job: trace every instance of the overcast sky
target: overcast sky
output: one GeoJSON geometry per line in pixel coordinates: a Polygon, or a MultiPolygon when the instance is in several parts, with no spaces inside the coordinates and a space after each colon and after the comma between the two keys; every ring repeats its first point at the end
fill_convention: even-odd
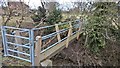
{"type": "MultiPolygon", "coordinates": [[[[70,4],[71,6],[71,2],[77,2],[84,1],[85,2],[89,0],[42,0],[43,1],[52,2],[56,2],[54,1],[61,3],[59,4],[63,4],[61,5],[65,7],[68,6],[66,7],[71,7],[70,4]]],[[[36,7],[41,6],[41,2],[40,4],[41,0],[22,0],[21,1],[23,1],[31,7],[32,8],[38,8],[36,7]],[[28,3],[29,3],[30,4],[28,4],[28,3]]],[[[20,1],[20,0],[9,0],[10,1],[20,1]]],[[[7,0],[5,0],[5,1],[9,1],[7,0]]]]}
{"type": "MultiPolygon", "coordinates": [[[[120,1],[118,0],[42,0],[42,1],[55,2],[56,1],[60,3],[61,4],[63,5],[60,7],[71,7],[71,3],[69,2],[78,2],[83,1],[81,2],[92,1],[120,1]]],[[[40,4],[41,0],[20,0],[23,1],[31,7],[29,8],[38,8],[36,7],[41,6],[41,2],[40,4]]],[[[11,1],[21,1],[19,0],[8,0],[11,1]]],[[[7,0],[0,0],[1,1],[9,1],[7,0]]]]}

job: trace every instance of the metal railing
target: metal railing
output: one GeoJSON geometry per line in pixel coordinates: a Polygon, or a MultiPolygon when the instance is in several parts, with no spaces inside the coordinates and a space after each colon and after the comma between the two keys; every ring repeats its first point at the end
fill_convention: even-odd
{"type": "Polygon", "coordinates": [[[31,40],[31,30],[29,29],[25,29],[13,27],[6,26],[2,26],[1,29],[3,42],[4,48],[4,56],[9,56],[19,59],[29,62],[32,62],[32,58],[33,54],[32,53],[35,53],[33,52],[31,53],[32,47],[33,49],[33,46],[31,40]],[[29,35],[29,37],[26,37],[17,35],[17,33],[21,33],[19,32],[27,32],[29,35]],[[20,48],[26,48],[30,51],[30,54],[17,50],[20,48]],[[22,43],[22,39],[24,39],[28,40],[28,43],[22,44],[21,41],[22,43]],[[27,59],[21,56],[18,56],[19,54],[24,55],[30,57],[27,59]],[[12,35],[10,32],[9,34],[9,30],[12,30],[17,31],[12,35]],[[12,45],[13,46],[11,50],[10,45],[12,45]],[[13,39],[15,40],[10,40],[10,38],[13,39]],[[18,47],[18,49],[14,49],[17,48],[18,47]],[[14,54],[17,53],[17,55],[14,54]],[[19,42],[21,43],[18,43],[19,42]]]}
{"type": "MultiPolygon", "coordinates": [[[[57,42],[40,51],[41,54],[53,47],[63,41],[67,39],[69,36],[64,37],[63,39],[59,39],[60,34],[65,32],[68,31],[68,32],[74,28],[80,28],[75,26],[76,25],[80,25],[80,23],[74,24],[73,26],[70,22],[66,22],[66,23],[55,24],[55,25],[46,26],[38,28],[27,29],[21,28],[11,27],[7,26],[3,26],[1,27],[2,37],[4,48],[4,56],[9,56],[22,60],[26,61],[31,63],[33,67],[35,64],[35,55],[36,57],[35,53],[35,49],[34,47],[38,46],[34,44],[39,40],[33,39],[37,37],[38,36],[34,36],[35,31],[38,30],[44,29],[52,27],[55,27],[56,31],[56,32],[51,33],[47,35],[41,36],[41,41],[45,40],[54,36],[57,36],[58,40],[57,42]],[[58,29],[59,24],[60,25],[64,25],[67,24],[69,25],[68,28],[60,29],[58,29]],[[28,33],[28,35],[26,36],[22,35],[24,36],[21,36],[21,33],[28,33]],[[9,30],[11,30],[15,31],[13,34],[9,33],[9,30]],[[24,43],[24,44],[20,42],[23,42],[23,39],[29,41],[24,43]],[[14,39],[13,41],[9,41],[10,38],[14,39]],[[12,49],[10,48],[12,44],[13,48],[12,49]],[[27,48],[27,50],[23,49],[26,48],[27,48]],[[26,55],[27,57],[27,58],[25,57],[26,55]]],[[[76,30],[76,31],[70,34],[71,35],[73,35],[80,31],[81,30],[76,30]]]]}

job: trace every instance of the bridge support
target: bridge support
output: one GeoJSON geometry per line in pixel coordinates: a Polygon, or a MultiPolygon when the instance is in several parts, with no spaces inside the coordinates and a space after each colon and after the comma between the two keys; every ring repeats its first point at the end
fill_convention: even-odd
{"type": "MultiPolygon", "coordinates": [[[[56,33],[57,32],[59,32],[59,29],[58,24],[55,24],[56,33]]],[[[59,42],[61,40],[60,33],[57,33],[57,38],[59,42]]]]}
{"type": "Polygon", "coordinates": [[[82,21],[81,23],[79,22],[80,27],[79,27],[78,31],[79,31],[77,34],[77,40],[78,40],[80,35],[80,31],[82,27],[82,21]]]}
{"type": "Polygon", "coordinates": [[[48,59],[46,60],[42,62],[41,61],[41,66],[52,66],[52,61],[48,59]]]}
{"type": "Polygon", "coordinates": [[[40,66],[40,55],[42,42],[42,37],[41,36],[37,36],[36,39],[37,41],[35,45],[36,46],[35,49],[35,66],[40,66]]]}
{"type": "Polygon", "coordinates": [[[66,48],[67,48],[69,44],[69,39],[72,33],[72,25],[70,21],[69,24],[70,28],[68,32],[68,37],[67,35],[68,39],[67,37],[66,48]]]}

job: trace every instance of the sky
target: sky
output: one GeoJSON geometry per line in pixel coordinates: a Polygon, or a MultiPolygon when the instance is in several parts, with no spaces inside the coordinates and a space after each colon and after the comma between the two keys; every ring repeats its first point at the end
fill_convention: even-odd
{"type": "MultiPolygon", "coordinates": [[[[59,6],[62,7],[65,9],[67,7],[71,7],[72,9],[72,3],[70,2],[78,2],[83,1],[81,2],[94,1],[102,1],[100,0],[43,0],[41,1],[54,2],[56,1],[63,5],[59,6]]],[[[38,6],[41,6],[41,2],[40,4],[41,0],[20,0],[23,1],[30,6],[30,8],[34,9],[35,7],[37,9],[38,6]]],[[[101,0],[104,1],[120,1],[118,0],[101,0]]],[[[0,0],[0,2],[3,1],[9,1],[7,0],[0,0]]],[[[9,0],[12,1],[21,1],[19,0],[9,0]]]]}
{"type": "MultiPolygon", "coordinates": [[[[85,0],[43,0],[41,1],[53,2],[57,1],[58,2],[61,4],[63,5],[60,7],[70,7],[72,5],[71,2],[80,1],[87,1],[85,0]]],[[[20,0],[23,1],[31,7],[29,8],[38,8],[36,7],[41,6],[41,2],[40,4],[41,0],[20,0]]],[[[21,1],[19,0],[9,0],[12,1],[21,1]]],[[[9,1],[7,0],[2,0],[4,1],[9,1]]],[[[1,1],[1,0],[0,0],[0,1],[1,1]]]]}

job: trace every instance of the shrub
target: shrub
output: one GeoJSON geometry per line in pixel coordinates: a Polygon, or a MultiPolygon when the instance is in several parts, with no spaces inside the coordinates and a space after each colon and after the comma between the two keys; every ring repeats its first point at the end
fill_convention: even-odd
{"type": "Polygon", "coordinates": [[[51,12],[50,12],[48,17],[47,18],[46,22],[51,25],[55,24],[61,21],[62,17],[61,12],[61,10],[57,9],[55,9],[51,12]]]}

